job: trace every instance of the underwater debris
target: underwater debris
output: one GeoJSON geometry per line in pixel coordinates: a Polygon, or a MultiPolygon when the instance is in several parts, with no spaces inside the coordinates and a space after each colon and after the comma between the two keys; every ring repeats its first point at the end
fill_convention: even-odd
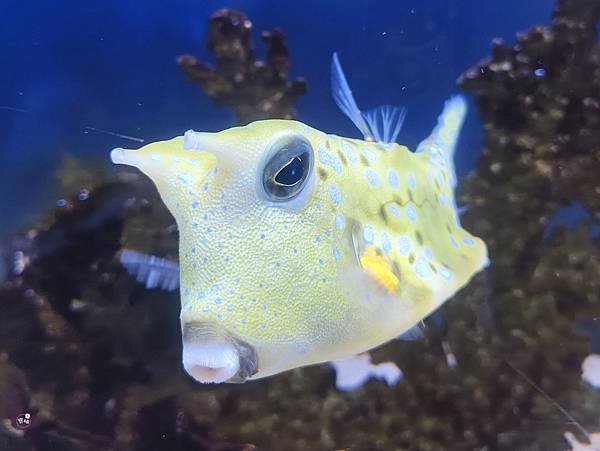
{"type": "Polygon", "coordinates": [[[182,55],[177,58],[177,62],[183,71],[192,82],[199,85],[206,94],[218,104],[234,108],[237,114],[239,124],[246,124],[255,120],[274,118],[292,119],[296,117],[294,106],[300,96],[307,93],[307,85],[305,79],[299,78],[291,81],[287,78],[291,63],[284,33],[278,29],[262,32],[261,37],[267,48],[266,61],[256,59],[252,35],[252,22],[241,12],[230,9],[221,9],[210,16],[207,46],[209,51],[214,54],[216,61],[216,68],[205,62],[200,61],[192,55],[182,55]]]}
{"type": "Polygon", "coordinates": [[[600,355],[596,354],[589,354],[585,359],[582,364],[582,378],[592,386],[600,389],[600,355]]]}
{"type": "Polygon", "coordinates": [[[387,385],[392,386],[396,384],[402,377],[402,371],[392,362],[385,362],[377,364],[371,363],[371,357],[369,353],[360,354],[340,361],[333,361],[332,364],[336,372],[336,386],[338,390],[345,391],[352,391],[363,385],[371,378],[382,379],[386,381],[387,385]]]}

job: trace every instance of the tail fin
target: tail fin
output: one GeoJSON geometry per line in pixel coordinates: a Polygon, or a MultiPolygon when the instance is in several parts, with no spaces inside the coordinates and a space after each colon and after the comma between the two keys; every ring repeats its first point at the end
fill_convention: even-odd
{"type": "Polygon", "coordinates": [[[422,141],[417,148],[416,152],[428,152],[434,157],[441,159],[443,163],[450,168],[451,184],[454,188],[456,184],[456,175],[454,167],[454,154],[459,133],[467,111],[466,99],[463,96],[457,95],[446,101],[443,112],[438,118],[438,122],[429,137],[422,141]]]}

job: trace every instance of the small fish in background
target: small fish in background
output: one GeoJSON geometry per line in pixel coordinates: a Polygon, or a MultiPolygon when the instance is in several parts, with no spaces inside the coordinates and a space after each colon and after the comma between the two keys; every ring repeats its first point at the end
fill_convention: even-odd
{"type": "MultiPolygon", "coordinates": [[[[111,154],[112,162],[136,167],[150,177],[178,224],[183,366],[192,377],[203,383],[238,382],[270,376],[293,368],[330,361],[346,361],[338,370],[362,368],[367,376],[378,375],[393,383],[402,375],[399,369],[386,366],[384,373],[375,371],[368,357],[354,357],[411,330],[459,290],[488,263],[486,245],[461,227],[453,193],[456,182],[452,156],[466,111],[466,101],[459,95],[448,100],[434,130],[413,152],[395,143],[405,115],[404,109],[386,106],[364,113],[358,109],[335,53],[332,62],[332,85],[335,102],[363,133],[364,141],[327,134],[294,120],[264,120],[214,133],[186,132],[184,136],[146,145],[138,150],[114,149],[111,154]]],[[[124,264],[139,279],[150,285],[172,288],[173,265],[128,252],[124,264]],[[168,274],[158,274],[163,266],[168,274]]],[[[338,383],[349,380],[347,374],[338,373],[338,383]]]]}

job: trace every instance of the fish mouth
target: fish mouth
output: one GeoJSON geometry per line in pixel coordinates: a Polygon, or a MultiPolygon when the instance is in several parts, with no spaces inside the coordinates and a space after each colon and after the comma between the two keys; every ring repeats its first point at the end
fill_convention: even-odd
{"type": "Polygon", "coordinates": [[[235,383],[243,383],[258,371],[258,365],[256,353],[252,346],[240,339],[229,334],[216,334],[214,326],[208,323],[200,322],[194,322],[183,325],[183,347],[182,360],[183,366],[187,373],[200,383],[220,383],[224,382],[235,383]]]}

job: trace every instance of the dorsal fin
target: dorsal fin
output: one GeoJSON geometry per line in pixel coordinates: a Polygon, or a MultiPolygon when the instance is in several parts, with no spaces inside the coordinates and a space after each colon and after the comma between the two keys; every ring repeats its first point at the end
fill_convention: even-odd
{"type": "Polygon", "coordinates": [[[331,87],[334,100],[338,106],[347,117],[350,118],[355,125],[361,132],[366,139],[372,139],[371,133],[367,124],[363,117],[361,112],[354,99],[352,93],[342,69],[336,52],[333,53],[331,68],[331,87]]]}
{"type": "Polygon", "coordinates": [[[378,142],[389,143],[395,142],[403,124],[407,112],[406,108],[388,105],[383,105],[363,113],[363,116],[367,123],[371,132],[373,139],[378,142]]]}
{"type": "Polygon", "coordinates": [[[378,142],[389,143],[395,142],[403,123],[406,113],[406,108],[386,105],[378,107],[364,113],[359,109],[342,69],[337,53],[334,53],[332,58],[331,71],[331,80],[332,94],[335,102],[345,115],[352,120],[355,125],[361,132],[366,140],[373,140],[378,142]]]}

